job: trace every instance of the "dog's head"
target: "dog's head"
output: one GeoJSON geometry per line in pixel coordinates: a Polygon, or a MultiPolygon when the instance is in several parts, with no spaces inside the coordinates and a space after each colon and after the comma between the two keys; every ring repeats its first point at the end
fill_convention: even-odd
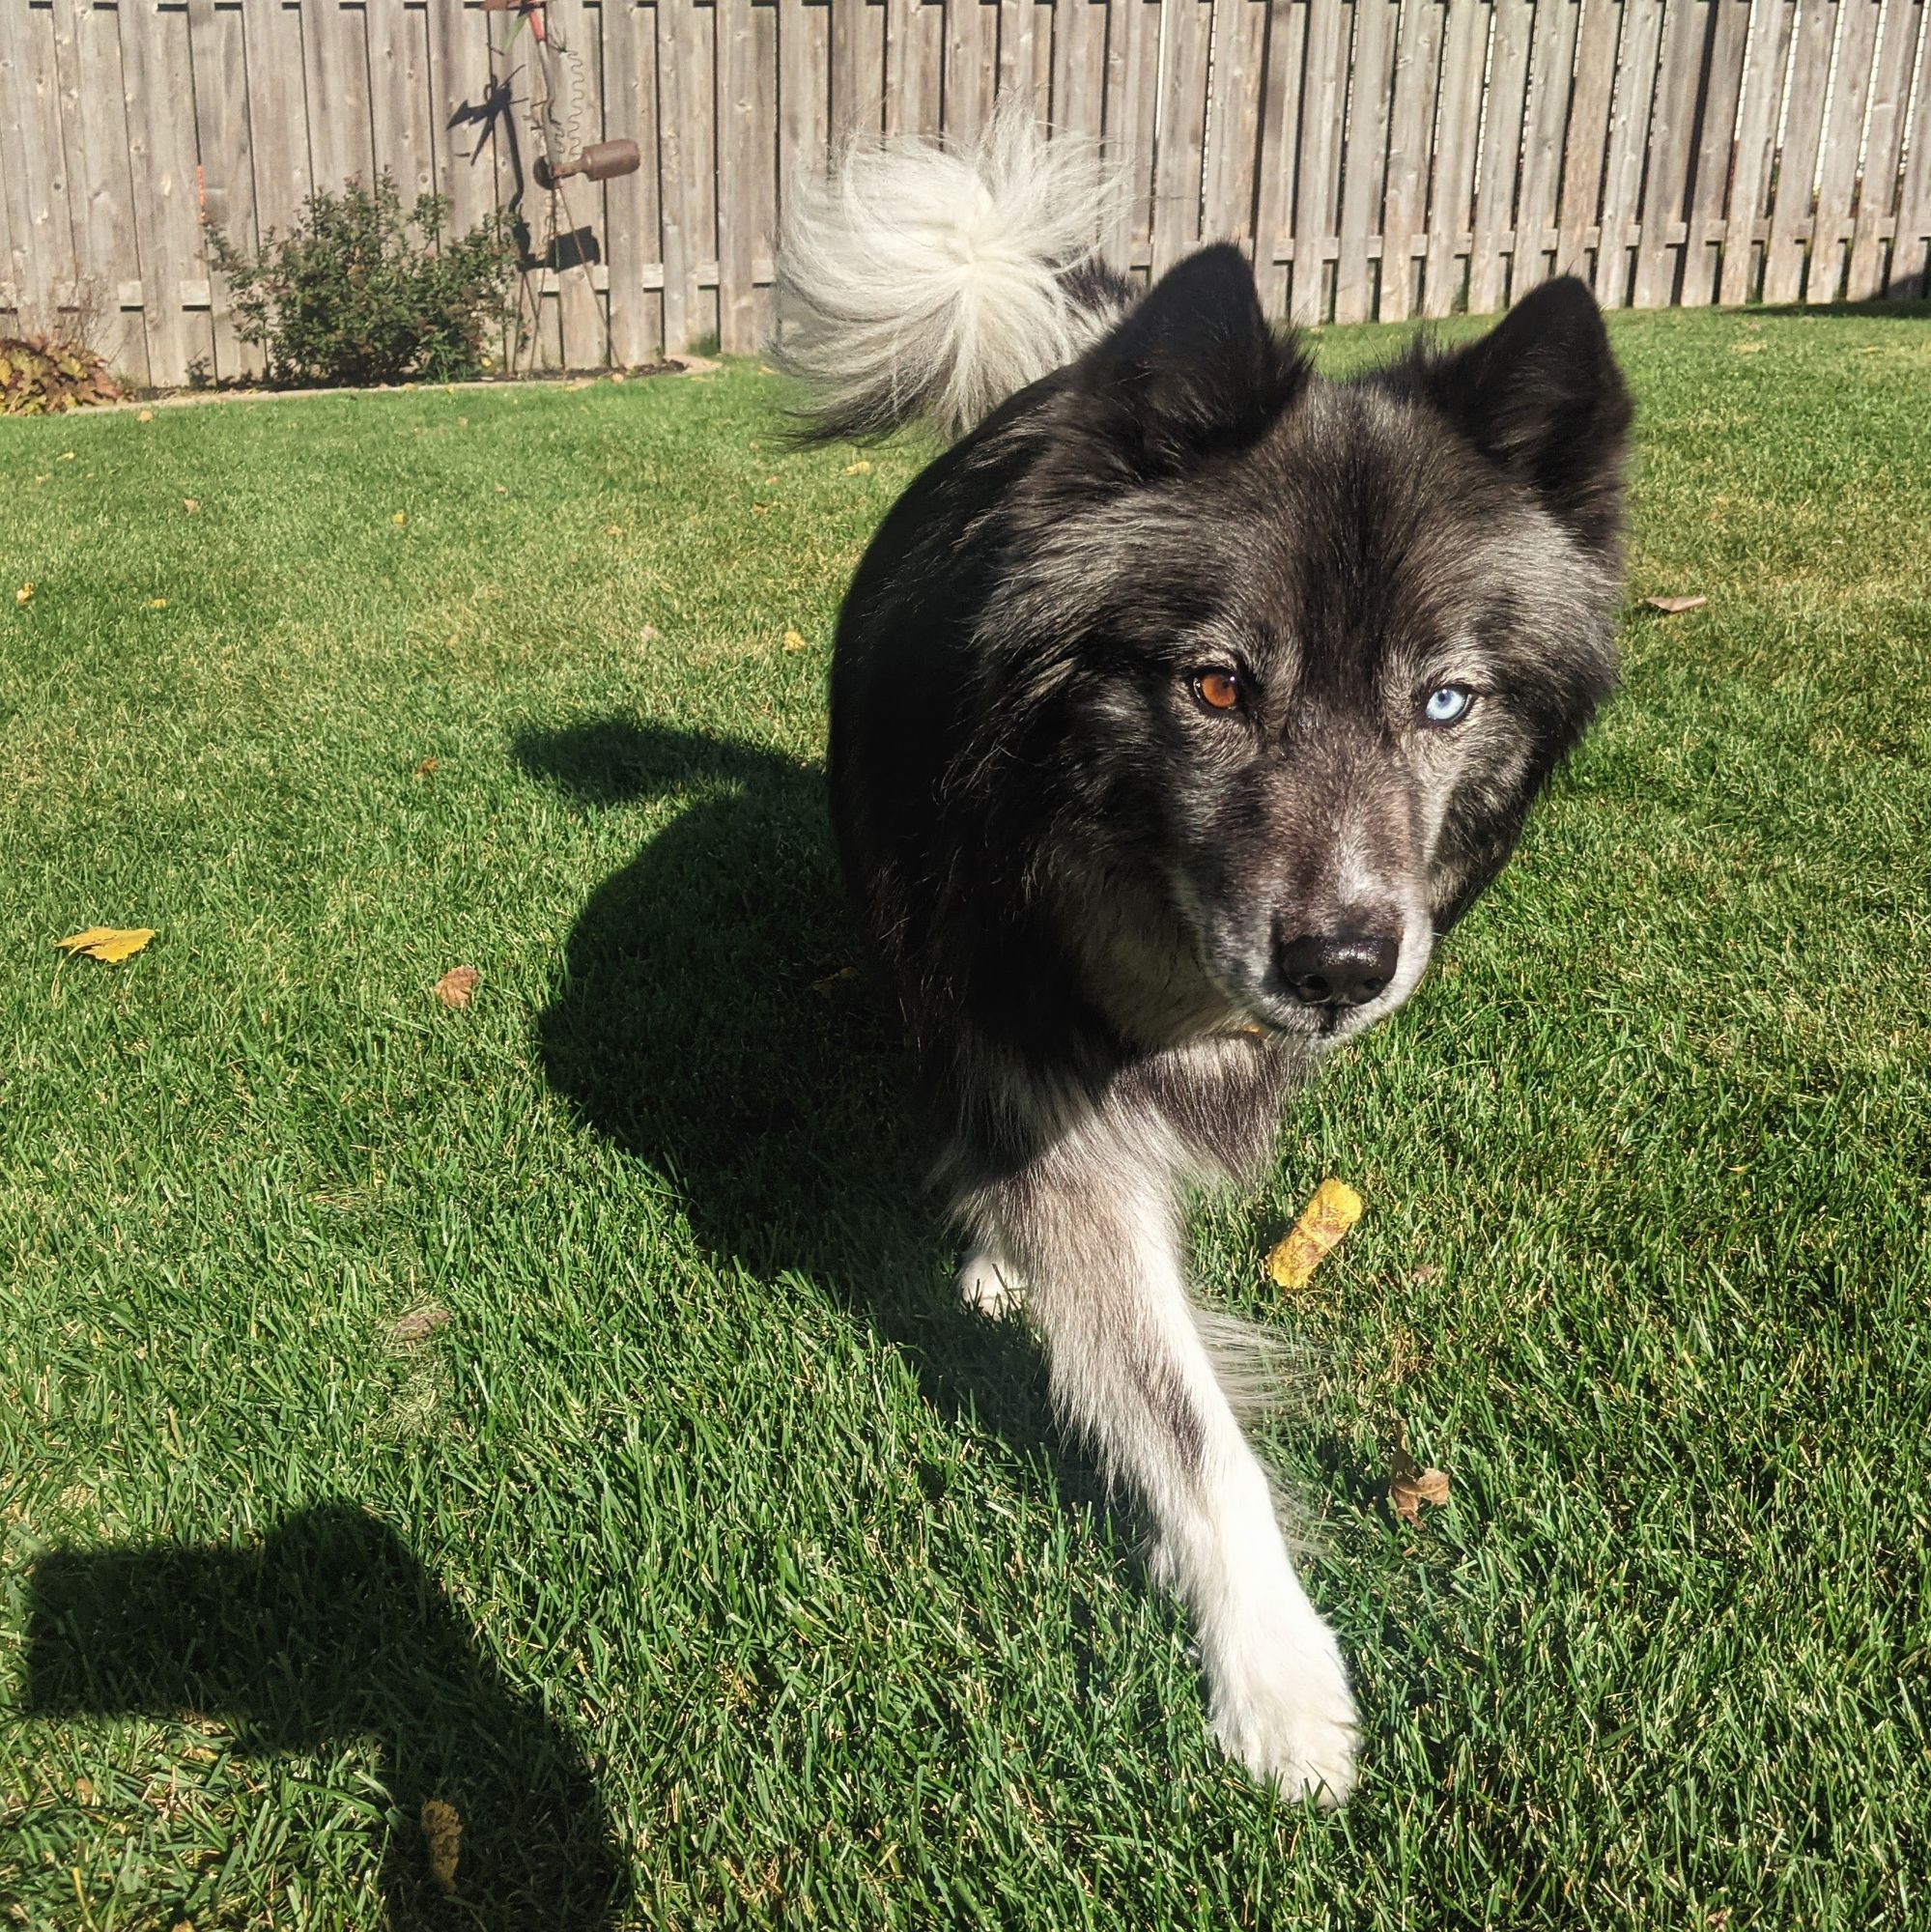
{"type": "Polygon", "coordinates": [[[1238,1012],[1293,1037],[1336,1038],[1394,1009],[1417,982],[1434,944],[1506,862],[1534,796],[1613,683],[1611,634],[1620,569],[1621,472],[1632,408],[1593,300],[1574,279],[1544,284],[1471,348],[1424,352],[1352,383],[1325,383],[1264,320],[1249,269],[1232,248],[1209,248],[1175,269],[1032,416],[1038,450],[1019,497],[991,629],[1009,641],[1001,726],[1010,767],[1059,773],[1054,834],[1089,879],[1131,880],[1137,897],[1156,896],[1204,980],[1238,1012]]]}

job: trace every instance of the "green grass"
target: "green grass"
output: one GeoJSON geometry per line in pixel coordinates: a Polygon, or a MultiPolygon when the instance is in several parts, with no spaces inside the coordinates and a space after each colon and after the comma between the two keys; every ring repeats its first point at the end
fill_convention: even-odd
{"type": "MultiPolygon", "coordinates": [[[[1200,1224],[1203,1289],[1301,1338],[1308,1392],[1273,1444],[1325,1548],[1311,1583],[1353,1660],[1366,1719],[1366,1782],[1334,1821],[1258,1791],[1209,1747],[1181,1620],[1137,1574],[1133,1531],[1045,1425],[1031,1346],[955,1314],[889,1022],[853,961],[824,831],[818,772],[828,642],[842,581],[919,452],[777,454],[778,384],[745,365],[699,380],[197,408],[0,429],[0,1924],[64,1928],[702,1925],[1846,1927],[1931,1925],[1931,1732],[1927,1732],[1931,845],[1931,321],[1923,314],[1625,317],[1615,330],[1642,406],[1632,594],[1704,592],[1704,611],[1626,618],[1627,688],[1409,1009],[1338,1064],[1290,1123],[1268,1186],[1200,1224]],[[1363,1187],[1369,1217],[1292,1307],[1259,1286],[1263,1248],[1325,1172],[1363,1187]],[[1395,1416],[1455,1488],[1415,1530],[1386,1509],[1386,1442],[1395,1416]],[[416,1812],[438,1796],[466,1821],[456,1900],[428,1884],[416,1812]],[[56,962],[53,940],[95,922],[159,929],[126,966],[56,962]],[[459,962],[483,976],[468,1011],[431,996],[459,962]]],[[[1386,346],[1385,331],[1328,332],[1331,365],[1386,346]]]]}

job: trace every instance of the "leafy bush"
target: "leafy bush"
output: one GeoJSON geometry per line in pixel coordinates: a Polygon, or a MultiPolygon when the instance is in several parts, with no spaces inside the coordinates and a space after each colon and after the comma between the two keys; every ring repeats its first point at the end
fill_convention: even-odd
{"type": "Polygon", "coordinates": [[[89,349],[43,335],[0,339],[0,414],[56,414],[78,407],[119,401],[122,391],[99,355],[89,349]]]}
{"type": "Polygon", "coordinates": [[[238,333],[243,341],[265,347],[270,384],[364,385],[416,379],[444,381],[475,375],[484,365],[490,335],[505,326],[520,255],[509,222],[498,213],[459,238],[446,235],[447,200],[429,192],[406,210],[393,179],[385,170],[373,189],[352,181],[338,193],[315,192],[289,234],[267,236],[259,261],[247,258],[218,230],[210,231],[213,261],[234,291],[238,333]]]}

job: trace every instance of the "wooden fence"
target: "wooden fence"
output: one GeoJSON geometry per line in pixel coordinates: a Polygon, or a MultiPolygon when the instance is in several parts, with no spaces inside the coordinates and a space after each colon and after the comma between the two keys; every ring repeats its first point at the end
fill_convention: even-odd
{"type": "Polygon", "coordinates": [[[969,131],[1011,90],[1027,91],[1043,125],[1101,136],[1129,169],[1136,195],[1108,242],[1114,260],[1155,273],[1206,238],[1246,245],[1273,311],[1308,322],[1492,310],[1559,269],[1585,273],[1605,304],[1821,301],[1925,292],[1931,235],[1931,51],[1926,0],[551,0],[580,87],[574,133],[637,138],[645,161],[637,175],[545,193],[530,177],[530,35],[469,0],[0,0],[0,327],[43,325],[77,308],[117,366],[157,384],[251,370],[205,246],[205,223],[246,244],[288,225],[310,189],[390,169],[406,192],[439,188],[466,226],[494,207],[517,207],[530,231],[521,356],[547,365],[633,364],[716,336],[726,351],[755,349],[770,326],[771,254],[785,194],[848,128],[969,131]]]}

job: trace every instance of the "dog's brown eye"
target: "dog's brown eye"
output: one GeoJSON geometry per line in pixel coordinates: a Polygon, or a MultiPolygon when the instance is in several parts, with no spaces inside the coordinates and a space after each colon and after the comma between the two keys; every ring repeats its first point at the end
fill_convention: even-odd
{"type": "Polygon", "coordinates": [[[1225,712],[1236,708],[1240,702],[1242,694],[1237,674],[1231,670],[1215,668],[1196,672],[1192,679],[1192,691],[1201,703],[1210,709],[1225,712]]]}

